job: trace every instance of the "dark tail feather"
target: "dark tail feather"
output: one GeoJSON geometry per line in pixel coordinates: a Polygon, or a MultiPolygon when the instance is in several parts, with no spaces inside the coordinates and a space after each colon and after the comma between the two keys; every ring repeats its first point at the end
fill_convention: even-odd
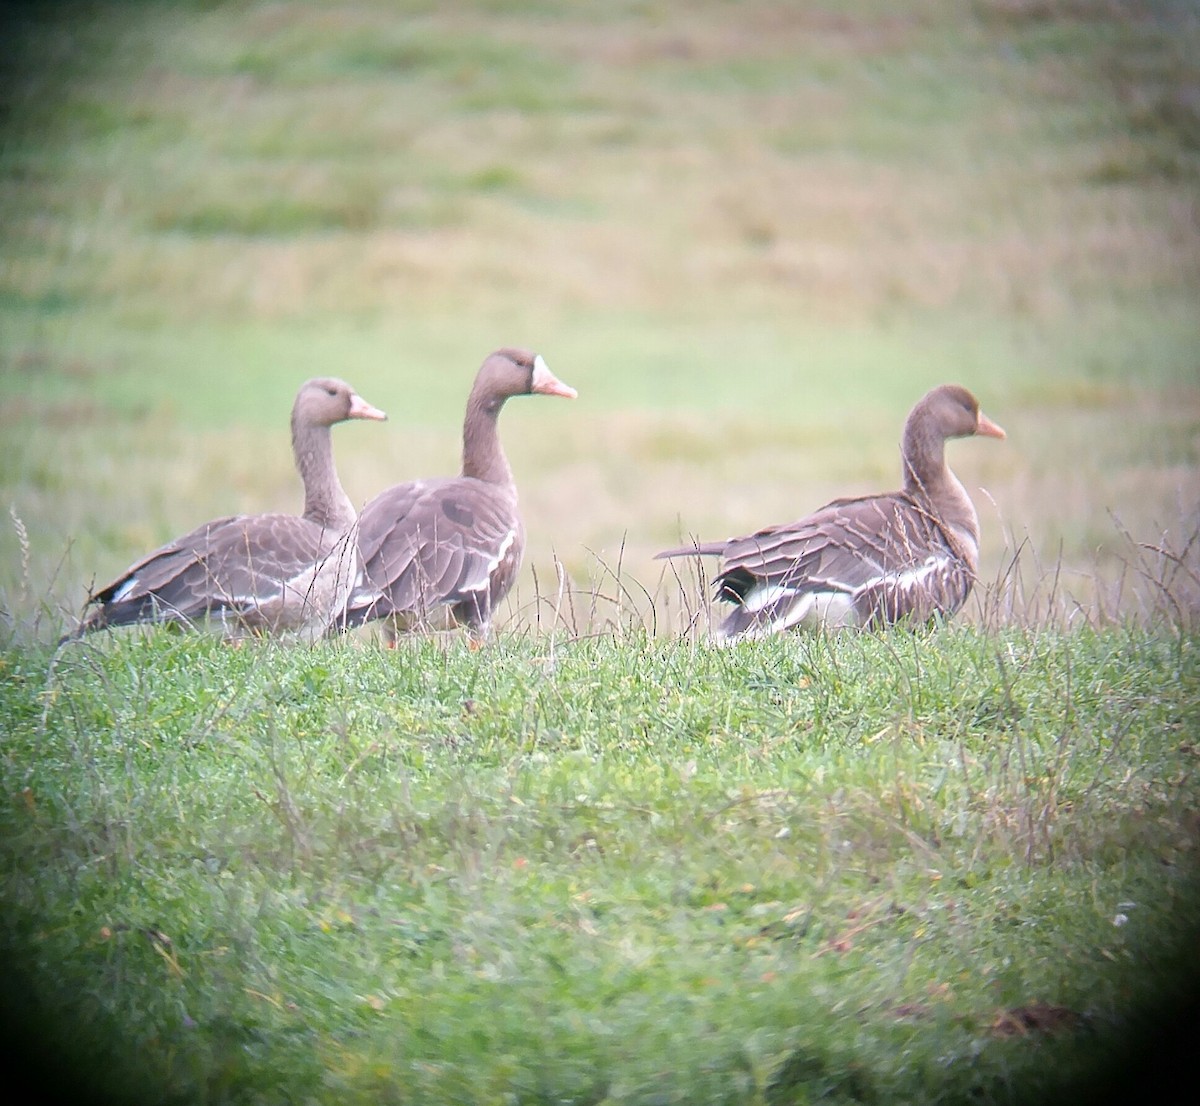
{"type": "Polygon", "coordinates": [[[56,642],[56,649],[69,642],[79,640],[92,629],[99,629],[100,626],[92,624],[90,620],[81,617],[74,629],[61,635],[56,642]]]}
{"type": "Polygon", "coordinates": [[[654,559],[665,559],[680,556],[720,556],[724,555],[727,542],[710,542],[708,543],[695,543],[685,546],[663,551],[656,554],[654,559]]]}
{"type": "Polygon", "coordinates": [[[238,612],[235,607],[214,603],[195,615],[191,615],[165,602],[158,596],[152,594],[133,601],[90,603],[90,614],[87,607],[75,629],[62,636],[57,645],[80,639],[89,633],[142,623],[169,623],[179,627],[194,627],[197,618],[219,614],[224,611],[238,612]]]}

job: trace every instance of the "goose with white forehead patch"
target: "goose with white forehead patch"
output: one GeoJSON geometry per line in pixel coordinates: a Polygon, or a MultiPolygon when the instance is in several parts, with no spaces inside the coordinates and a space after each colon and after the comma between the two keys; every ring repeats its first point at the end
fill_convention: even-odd
{"type": "Polygon", "coordinates": [[[979,519],[965,488],[945,463],[946,439],[979,435],[1003,440],[1005,431],[981,412],[974,395],[959,385],[943,385],[927,393],[909,413],[902,437],[903,489],[889,494],[835,500],[800,521],[766,528],[747,536],[667,550],[656,556],[713,555],[725,558],[715,582],[717,598],[736,605],[717,632],[720,638],[768,635],[801,626],[877,626],[950,617],[962,607],[976,578],[979,548],[979,519]]]}
{"type": "Polygon", "coordinates": [[[495,608],[511,588],[522,560],[526,540],[513,475],[499,440],[498,415],[510,397],[533,394],[575,398],[577,391],[555,378],[540,355],[521,349],[500,349],[487,357],[479,370],[467,402],[463,431],[462,471],[459,477],[411,481],[385,490],[366,505],[359,518],[358,546],[364,568],[362,585],[352,593],[341,625],[349,627],[384,619],[387,644],[394,644],[398,630],[441,628],[446,621],[465,626],[474,646],[486,640],[495,608]]]}
{"type": "Polygon", "coordinates": [[[170,542],[129,567],[120,577],[90,595],[81,624],[69,638],[108,628],[142,622],[167,622],[190,626],[208,618],[232,639],[251,633],[296,633],[310,639],[323,635],[346,601],[358,567],[352,536],[356,512],[336,473],[330,427],[345,420],[385,420],[385,413],[366,402],[346,382],[332,377],[307,380],[296,395],[291,418],[293,454],[305,491],[304,512],[299,516],[278,513],[230,516],[213,520],[170,542]]]}

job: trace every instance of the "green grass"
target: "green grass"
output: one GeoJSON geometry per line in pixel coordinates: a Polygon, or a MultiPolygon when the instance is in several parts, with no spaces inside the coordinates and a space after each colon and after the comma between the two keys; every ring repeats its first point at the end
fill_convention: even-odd
{"type": "Polygon", "coordinates": [[[920,0],[911,4],[637,3],[177,3],[9,5],[0,68],[0,938],[19,1058],[46,1058],[45,1079],[82,1071],[121,1102],[1030,1103],[1092,1072],[1119,1081],[1126,1044],[1169,1032],[1195,939],[1200,443],[1197,87],[1200,26],[1187,4],[920,0]],[[463,398],[484,355],[509,343],[533,346],[581,396],[573,405],[514,400],[502,420],[530,537],[527,561],[492,648],[474,653],[453,637],[376,650],[371,633],[307,650],[134,630],[51,651],[91,586],[205,517],[298,507],[285,418],[299,382],[317,373],[343,375],[391,421],[335,431],[339,472],[356,502],[401,479],[457,471],[463,398]],[[1009,440],[953,443],[950,456],[982,516],[981,583],[956,625],[927,635],[840,636],[710,648],[708,590],[695,565],[654,562],[658,548],[795,518],[833,497],[895,486],[900,423],[923,390],[949,379],[971,386],[1009,440]]]}
{"type": "Polygon", "coordinates": [[[1140,1002],[1170,993],[1172,960],[1194,908],[1195,832],[1178,814],[1195,806],[1196,641],[1146,633],[963,633],[795,638],[734,650],[634,634],[591,639],[510,637],[484,653],[417,639],[393,654],[349,645],[294,651],[267,643],[233,651],[209,640],[163,632],[118,636],[65,649],[48,672],[45,653],[10,648],[5,657],[5,941],[35,980],[34,1007],[48,1025],[73,1025],[71,1047],[109,1057],[105,1071],[139,1070],[159,1101],[701,1101],[1023,1101],[1117,1046],[1140,1002]],[[1069,1028],[1008,1038],[1003,1016],[1041,1002],[1070,1011],[1069,1028]]]}

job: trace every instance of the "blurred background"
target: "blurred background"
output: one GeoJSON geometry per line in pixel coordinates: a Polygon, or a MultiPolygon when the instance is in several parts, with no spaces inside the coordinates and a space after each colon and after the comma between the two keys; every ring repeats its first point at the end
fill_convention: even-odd
{"type": "Polygon", "coordinates": [[[5,5],[0,95],[0,605],[7,620],[52,635],[97,585],[164,540],[218,514],[301,508],[287,432],[296,387],[310,375],[341,375],[392,419],[334,430],[340,476],[356,504],[401,479],[457,473],[464,400],[483,356],[504,344],[536,348],[579,400],[514,399],[500,421],[530,531],[526,567],[506,617],[538,625],[562,569],[580,595],[612,596],[616,618],[672,629],[690,614],[686,592],[653,553],[690,536],[717,538],[801,516],[834,496],[886,490],[899,484],[899,431],[913,401],[944,380],[967,384],[1010,438],[951,443],[950,461],[975,499],[983,525],[982,596],[1021,581],[1017,616],[1058,608],[1095,618],[1147,613],[1138,585],[1165,571],[1200,581],[1200,18],[1193,0],[842,0],[814,3],[708,0],[443,2],[242,0],[26,3],[5,5]]]}

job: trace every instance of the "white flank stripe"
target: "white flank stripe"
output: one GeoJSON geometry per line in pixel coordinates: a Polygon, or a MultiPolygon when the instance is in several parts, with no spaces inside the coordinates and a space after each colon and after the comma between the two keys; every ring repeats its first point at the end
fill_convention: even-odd
{"type": "Polygon", "coordinates": [[[486,565],[482,579],[465,583],[460,590],[464,592],[478,592],[489,588],[491,576],[500,564],[516,538],[516,531],[511,529],[498,549],[497,553],[486,565]]]}
{"type": "Polygon", "coordinates": [[[794,589],[779,585],[753,587],[742,604],[747,612],[756,613],[787,596],[796,594],[794,589]]]}
{"type": "MultiPolygon", "coordinates": [[[[929,579],[933,575],[946,563],[947,557],[934,555],[930,557],[922,564],[898,573],[891,577],[891,581],[899,588],[908,589],[925,585],[929,579]]],[[[890,578],[886,576],[881,578],[882,583],[890,578]]]]}
{"type": "Polygon", "coordinates": [[[804,622],[813,608],[817,596],[810,593],[795,596],[797,601],[783,611],[782,616],[774,620],[767,629],[767,633],[776,633],[790,629],[804,622]]]}
{"type": "Polygon", "coordinates": [[[234,595],[226,597],[221,597],[227,605],[238,607],[253,608],[275,600],[280,596],[280,590],[273,590],[269,592],[247,595],[234,595]]]}
{"type": "Polygon", "coordinates": [[[853,597],[842,592],[835,591],[815,593],[813,614],[816,621],[831,628],[857,625],[859,620],[855,610],[853,597]]]}
{"type": "Polygon", "coordinates": [[[496,556],[489,564],[489,575],[500,564],[515,540],[516,534],[516,530],[510,530],[501,545],[496,556]]]}

